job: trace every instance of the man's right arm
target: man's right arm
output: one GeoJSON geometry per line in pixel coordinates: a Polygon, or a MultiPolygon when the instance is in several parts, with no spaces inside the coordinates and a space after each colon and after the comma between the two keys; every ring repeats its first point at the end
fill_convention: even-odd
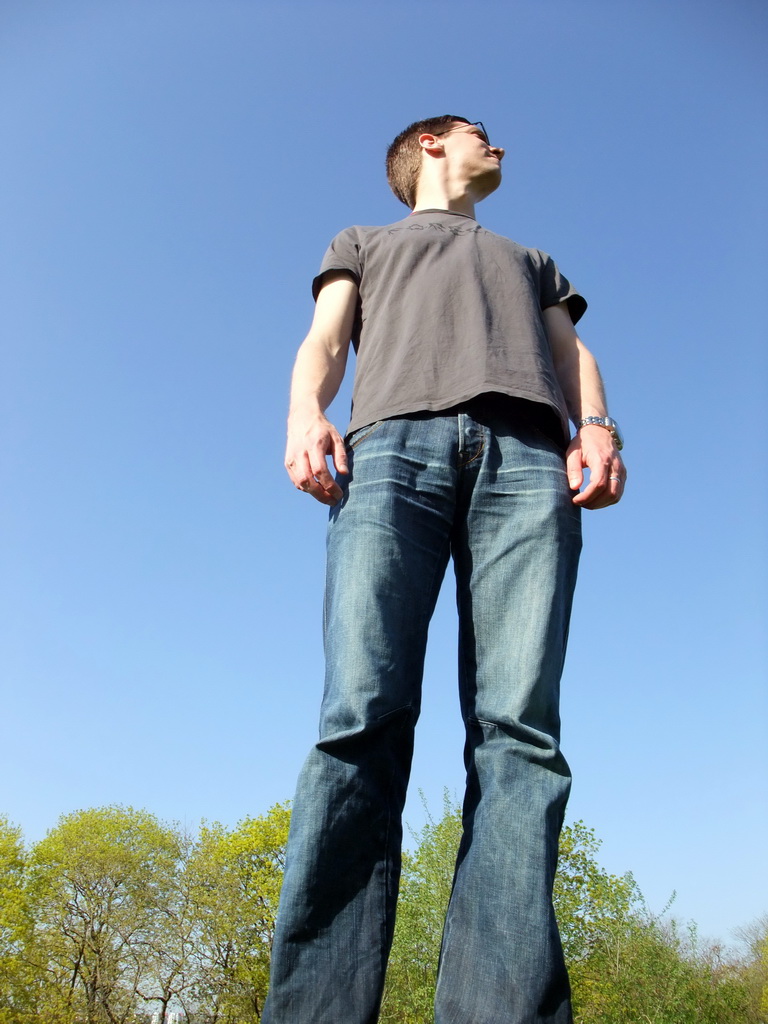
{"type": "Polygon", "coordinates": [[[324,284],[317,298],[315,313],[309,333],[299,349],[292,378],[285,466],[294,485],[324,504],[335,505],[343,493],[328,468],[327,457],[331,455],[336,471],[343,474],[349,472],[343,438],[323,414],[337,393],[344,376],[358,295],[357,283],[347,274],[333,278],[324,284]]]}

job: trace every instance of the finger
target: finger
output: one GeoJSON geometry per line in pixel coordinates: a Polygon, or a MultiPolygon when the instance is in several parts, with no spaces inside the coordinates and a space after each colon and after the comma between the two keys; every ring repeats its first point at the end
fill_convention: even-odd
{"type": "Polygon", "coordinates": [[[336,504],[341,497],[342,493],[340,488],[333,481],[331,486],[326,486],[314,477],[303,481],[298,485],[300,490],[308,494],[320,503],[331,506],[336,504]]]}
{"type": "Polygon", "coordinates": [[[580,492],[573,497],[573,503],[578,506],[590,509],[600,507],[604,493],[604,488],[600,487],[595,481],[591,480],[589,484],[580,492]]]}
{"type": "Polygon", "coordinates": [[[617,501],[616,484],[620,482],[620,474],[621,462],[615,456],[615,449],[606,451],[595,446],[594,441],[590,438],[590,444],[582,443],[581,456],[582,462],[589,470],[589,482],[582,492],[573,499],[575,504],[588,508],[599,508],[617,501]],[[612,476],[619,477],[619,480],[611,480],[612,476]]]}
{"type": "Polygon", "coordinates": [[[308,494],[319,502],[325,505],[332,506],[336,504],[341,496],[340,488],[336,494],[336,487],[332,491],[326,490],[316,479],[302,484],[299,489],[308,494]]]}
{"type": "Polygon", "coordinates": [[[305,453],[289,458],[287,452],[285,463],[285,467],[292,482],[297,489],[305,490],[305,483],[308,483],[311,473],[308,460],[305,453]]]}
{"type": "Polygon", "coordinates": [[[338,433],[333,434],[333,446],[332,453],[333,461],[336,471],[343,474],[348,474],[349,470],[346,448],[344,441],[338,433]]]}
{"type": "Polygon", "coordinates": [[[584,478],[581,453],[580,449],[576,448],[569,452],[566,459],[566,468],[569,485],[572,490],[577,490],[581,487],[584,478]]]}
{"type": "Polygon", "coordinates": [[[622,465],[618,467],[614,467],[614,470],[609,477],[609,486],[610,500],[607,504],[615,504],[620,500],[623,494],[626,478],[626,472],[622,465]]]}
{"type": "Polygon", "coordinates": [[[325,491],[325,490],[319,486],[308,491],[315,500],[324,505],[331,507],[337,504],[340,496],[338,497],[325,491]]]}
{"type": "Polygon", "coordinates": [[[626,475],[622,465],[618,471],[610,474],[603,484],[601,479],[592,482],[579,494],[574,497],[574,504],[590,510],[600,509],[618,503],[623,493],[624,482],[626,475]]]}
{"type": "Polygon", "coordinates": [[[325,452],[315,452],[310,457],[310,465],[313,478],[310,482],[310,492],[321,501],[320,494],[331,501],[324,502],[333,504],[341,498],[342,492],[329,469],[325,452]]]}
{"type": "Polygon", "coordinates": [[[324,499],[325,495],[319,487],[312,472],[307,454],[303,454],[292,459],[286,458],[285,466],[291,480],[295,487],[302,492],[308,493],[320,500],[324,499]]]}

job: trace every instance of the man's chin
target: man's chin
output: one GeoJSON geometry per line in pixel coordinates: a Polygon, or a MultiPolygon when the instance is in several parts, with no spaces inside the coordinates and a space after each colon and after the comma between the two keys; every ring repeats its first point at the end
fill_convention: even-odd
{"type": "Polygon", "coordinates": [[[500,186],[502,178],[501,168],[500,166],[485,174],[476,182],[476,193],[481,199],[486,197],[491,194],[500,186]]]}

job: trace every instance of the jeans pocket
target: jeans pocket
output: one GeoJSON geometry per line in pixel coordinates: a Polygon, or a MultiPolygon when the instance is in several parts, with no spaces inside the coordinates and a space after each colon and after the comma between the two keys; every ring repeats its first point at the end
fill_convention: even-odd
{"type": "Polygon", "coordinates": [[[345,442],[346,447],[351,450],[357,448],[363,441],[374,433],[386,420],[382,419],[361,427],[347,435],[345,442]]]}

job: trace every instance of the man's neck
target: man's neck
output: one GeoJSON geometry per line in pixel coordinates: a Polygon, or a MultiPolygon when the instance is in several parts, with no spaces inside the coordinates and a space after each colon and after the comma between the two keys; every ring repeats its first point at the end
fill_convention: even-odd
{"type": "Polygon", "coordinates": [[[413,212],[428,209],[441,209],[475,218],[475,198],[464,189],[450,188],[447,183],[442,182],[425,182],[418,190],[413,212]]]}

